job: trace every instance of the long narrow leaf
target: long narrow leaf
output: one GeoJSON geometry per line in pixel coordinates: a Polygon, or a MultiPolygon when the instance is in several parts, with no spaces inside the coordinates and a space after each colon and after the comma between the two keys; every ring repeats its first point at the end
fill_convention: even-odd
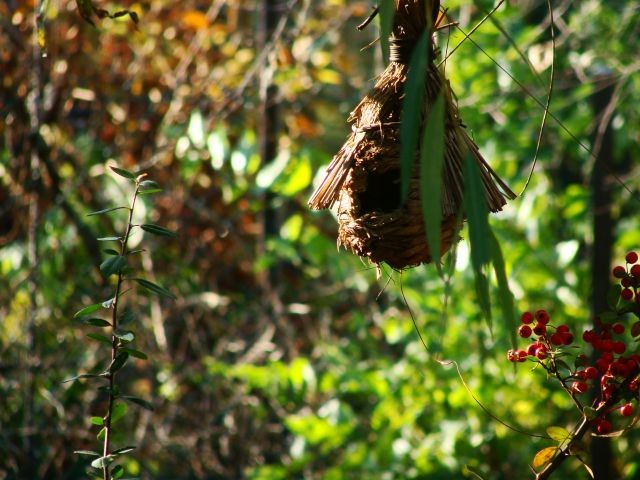
{"type": "Polygon", "coordinates": [[[381,0],[379,4],[380,39],[380,42],[384,65],[387,65],[389,61],[389,37],[392,31],[394,16],[394,0],[381,0]]]}
{"type": "Polygon", "coordinates": [[[168,298],[175,299],[176,297],[170,292],[165,288],[158,285],[150,281],[140,278],[134,278],[133,280],[135,281],[144,288],[154,293],[168,298]]]}
{"type": "Polygon", "coordinates": [[[514,302],[514,297],[510,289],[506,273],[505,264],[500,245],[493,231],[490,229],[490,236],[492,261],[498,284],[498,296],[502,313],[505,319],[505,326],[510,333],[510,338],[513,348],[516,348],[517,339],[516,336],[516,331],[518,323],[516,318],[514,302]]]}
{"type": "Polygon", "coordinates": [[[444,153],[444,104],[443,95],[439,94],[428,116],[421,143],[420,176],[420,188],[421,206],[428,244],[432,259],[438,270],[442,276],[440,261],[442,208],[441,203],[442,168],[444,153]]]}
{"type": "Polygon", "coordinates": [[[68,383],[79,379],[92,378],[104,378],[104,374],[81,374],[64,380],[60,383],[68,383]]]}
{"type": "Polygon", "coordinates": [[[100,268],[103,274],[107,277],[121,272],[123,268],[127,266],[127,262],[125,257],[121,256],[111,256],[101,263],[100,268]]]}
{"type": "Polygon", "coordinates": [[[128,209],[128,207],[124,206],[120,206],[116,207],[108,208],[88,213],[87,216],[92,216],[99,215],[110,212],[122,209],[128,209]]]}
{"type": "Polygon", "coordinates": [[[88,315],[97,311],[102,308],[103,308],[103,306],[102,302],[98,303],[87,306],[82,309],[74,314],[74,318],[77,318],[83,316],[88,315]]]}
{"type": "Polygon", "coordinates": [[[126,396],[124,395],[120,397],[120,398],[143,407],[144,408],[148,410],[153,411],[154,409],[153,405],[149,402],[143,399],[133,396],[126,396]]]}
{"type": "Polygon", "coordinates": [[[414,48],[407,74],[402,109],[400,131],[400,153],[401,175],[401,198],[404,202],[408,196],[411,173],[414,163],[422,117],[422,111],[424,98],[426,70],[429,60],[429,35],[424,31],[414,48]]]}
{"type": "Polygon", "coordinates": [[[173,238],[177,237],[177,234],[163,227],[157,225],[151,224],[143,224],[139,226],[145,231],[151,233],[155,235],[169,237],[173,238]]]}
{"type": "Polygon", "coordinates": [[[471,247],[471,258],[474,269],[480,270],[490,262],[491,256],[489,238],[488,210],[485,199],[483,189],[479,168],[470,155],[467,155],[465,159],[464,172],[464,198],[465,210],[469,226],[469,235],[471,247]]]}

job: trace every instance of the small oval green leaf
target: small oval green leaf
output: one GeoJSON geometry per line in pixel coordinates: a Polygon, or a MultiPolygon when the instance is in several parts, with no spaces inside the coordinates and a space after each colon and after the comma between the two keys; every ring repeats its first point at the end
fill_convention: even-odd
{"type": "Polygon", "coordinates": [[[563,442],[572,438],[571,433],[563,427],[555,426],[551,426],[546,429],[547,434],[554,440],[558,442],[563,442]]]}
{"type": "Polygon", "coordinates": [[[127,348],[122,348],[121,351],[126,351],[130,356],[143,360],[147,360],[148,356],[144,353],[138,350],[127,348]]]}
{"type": "Polygon", "coordinates": [[[113,172],[122,177],[131,180],[135,180],[137,176],[133,173],[121,168],[110,166],[110,168],[113,172]]]}
{"type": "Polygon", "coordinates": [[[128,401],[143,407],[144,408],[148,410],[153,411],[154,409],[153,405],[149,402],[143,399],[133,396],[124,396],[124,395],[119,398],[121,398],[128,401]]]}
{"type": "Polygon", "coordinates": [[[101,327],[106,327],[111,326],[110,322],[104,319],[98,318],[90,318],[83,320],[83,323],[90,326],[101,327]]]}
{"type": "Polygon", "coordinates": [[[88,315],[97,311],[102,308],[103,308],[103,303],[96,303],[83,308],[79,311],[74,314],[74,318],[79,318],[77,317],[88,315]]]}
{"type": "Polygon", "coordinates": [[[108,370],[112,374],[116,372],[122,368],[126,363],[130,355],[126,352],[119,352],[111,363],[108,370]]]}
{"type": "Polygon", "coordinates": [[[86,335],[87,337],[96,341],[104,343],[110,345],[112,344],[112,340],[111,338],[101,334],[95,333],[90,333],[86,335]]]}
{"type": "Polygon", "coordinates": [[[104,420],[102,417],[93,416],[90,420],[93,425],[103,426],[104,424],[104,420]]]}

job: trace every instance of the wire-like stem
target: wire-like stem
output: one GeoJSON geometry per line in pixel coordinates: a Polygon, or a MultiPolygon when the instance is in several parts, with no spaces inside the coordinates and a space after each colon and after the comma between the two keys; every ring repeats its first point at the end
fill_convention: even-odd
{"type": "MultiPolygon", "coordinates": [[[[103,480],[109,480],[109,464],[105,458],[110,454],[111,428],[111,424],[113,407],[116,397],[114,393],[116,371],[109,371],[107,378],[109,387],[108,394],[109,394],[107,412],[104,418],[104,425],[105,433],[103,449],[103,480]]],[[[119,298],[124,278],[122,271],[118,271],[116,288],[112,306],[112,318],[111,322],[112,334],[111,357],[111,365],[115,361],[120,345],[120,340],[115,334],[118,324],[118,312],[119,298]]],[[[125,234],[121,239],[120,256],[125,257],[127,253],[127,244],[133,225],[133,215],[139,190],[139,180],[136,180],[136,187],[129,212],[125,234]]]]}

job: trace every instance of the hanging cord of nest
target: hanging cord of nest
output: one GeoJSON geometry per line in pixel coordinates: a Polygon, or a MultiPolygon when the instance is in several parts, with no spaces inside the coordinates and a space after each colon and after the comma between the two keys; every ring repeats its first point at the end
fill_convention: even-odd
{"type": "MultiPolygon", "coordinates": [[[[413,48],[427,27],[434,33],[443,18],[439,0],[396,0],[392,33],[389,39],[390,51],[389,65],[378,78],[373,88],[354,109],[348,119],[353,130],[328,167],[324,178],[309,200],[309,206],[314,209],[327,209],[338,203],[338,246],[343,245],[357,255],[367,258],[377,266],[383,262],[398,270],[433,261],[433,256],[427,242],[420,198],[420,152],[416,151],[411,173],[408,198],[402,200],[400,188],[400,128],[404,89],[413,48]]],[[[441,91],[445,102],[444,151],[442,170],[442,214],[440,254],[444,255],[458,239],[462,221],[463,183],[463,160],[469,153],[478,166],[488,210],[499,212],[506,203],[505,197],[512,200],[516,196],[489,166],[462,125],[455,97],[443,72],[437,65],[434,39],[431,35],[425,83],[424,102],[421,114],[420,133],[424,128],[425,119],[441,91]]]]}

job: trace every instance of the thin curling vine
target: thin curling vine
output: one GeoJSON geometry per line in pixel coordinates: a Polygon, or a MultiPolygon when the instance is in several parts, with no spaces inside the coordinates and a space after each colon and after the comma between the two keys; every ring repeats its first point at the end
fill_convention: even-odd
{"type": "Polygon", "coordinates": [[[133,276],[134,269],[129,265],[129,259],[144,250],[129,250],[128,245],[132,232],[136,227],[155,235],[166,237],[175,237],[176,233],[154,224],[133,224],[133,217],[139,196],[156,193],[161,190],[156,182],[146,179],[146,174],[137,175],[124,169],[110,167],[113,172],[133,183],[135,188],[130,205],[113,207],[90,213],[89,216],[101,215],[120,210],[128,211],[127,223],[123,235],[97,238],[103,242],[118,242],[119,249],[107,248],[103,250],[107,257],[100,265],[101,272],[107,277],[115,277],[113,296],[103,301],[86,306],[76,313],[74,317],[89,327],[109,330],[110,335],[94,332],[87,334],[88,338],[111,347],[107,367],[97,373],[84,373],[64,381],[68,382],[80,379],[96,379],[107,384],[98,387],[98,391],[107,395],[106,404],[106,411],[103,416],[91,416],[91,423],[102,427],[97,437],[102,443],[102,452],[79,450],[74,453],[96,457],[91,463],[93,475],[104,480],[120,479],[124,474],[124,467],[116,462],[125,454],[134,450],[136,446],[113,447],[114,424],[126,415],[129,402],[153,411],[152,403],[134,396],[124,394],[116,382],[117,374],[125,365],[130,357],[147,360],[146,354],[131,347],[136,337],[129,325],[135,318],[133,311],[121,309],[121,300],[131,288],[138,287],[158,296],[174,299],[174,295],[165,288],[148,280],[133,276]],[[104,312],[106,319],[94,315],[99,312],[104,312]]]}
{"type": "Polygon", "coordinates": [[[625,256],[626,264],[614,267],[612,274],[620,283],[612,287],[608,295],[608,311],[595,318],[593,329],[586,330],[582,335],[583,346],[573,345],[574,336],[567,324],[553,325],[549,314],[544,310],[523,313],[518,331],[518,336],[534,340],[523,349],[507,351],[508,361],[520,363],[533,362],[559,383],[562,389],[570,396],[582,418],[571,431],[559,426],[548,427],[547,434],[558,444],[544,448],[537,453],[532,462],[536,480],[547,479],[570,456],[578,457],[593,478],[593,473],[580,457],[582,439],[590,430],[593,436],[619,436],[634,426],[640,418],[637,412],[640,395],[640,355],[637,348],[640,337],[640,267],[638,254],[632,251],[625,256]],[[587,355],[587,349],[591,351],[591,355],[587,355]]]}

